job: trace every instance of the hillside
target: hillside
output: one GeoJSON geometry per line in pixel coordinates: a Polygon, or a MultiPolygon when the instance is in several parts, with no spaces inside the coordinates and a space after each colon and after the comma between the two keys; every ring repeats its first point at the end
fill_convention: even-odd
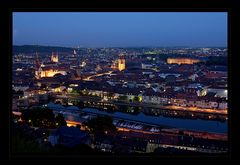
{"type": "Polygon", "coordinates": [[[37,52],[44,53],[42,52],[51,53],[52,51],[57,52],[55,51],[62,52],[72,52],[73,50],[73,48],[64,47],[52,46],[48,46],[32,45],[24,45],[20,46],[14,45],[12,48],[13,54],[24,53],[33,53],[37,52]]]}

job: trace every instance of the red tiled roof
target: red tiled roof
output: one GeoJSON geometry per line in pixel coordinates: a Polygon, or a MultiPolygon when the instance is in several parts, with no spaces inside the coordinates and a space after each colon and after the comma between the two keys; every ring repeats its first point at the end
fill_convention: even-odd
{"type": "Polygon", "coordinates": [[[205,77],[206,78],[220,78],[225,76],[225,74],[223,73],[217,73],[219,72],[216,73],[210,72],[206,74],[205,77]]]}

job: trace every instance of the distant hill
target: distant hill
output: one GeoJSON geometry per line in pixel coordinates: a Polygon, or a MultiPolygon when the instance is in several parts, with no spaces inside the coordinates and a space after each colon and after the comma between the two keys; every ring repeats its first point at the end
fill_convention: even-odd
{"type": "Polygon", "coordinates": [[[209,56],[207,60],[206,65],[220,65],[227,66],[228,64],[228,57],[226,56],[209,56]]]}
{"type": "Polygon", "coordinates": [[[62,52],[72,52],[73,50],[73,48],[65,47],[52,46],[48,46],[32,45],[24,45],[20,46],[14,45],[12,48],[13,54],[24,53],[32,53],[39,52],[44,53],[42,52],[51,53],[52,51],[57,52],[55,51],[62,52]]]}

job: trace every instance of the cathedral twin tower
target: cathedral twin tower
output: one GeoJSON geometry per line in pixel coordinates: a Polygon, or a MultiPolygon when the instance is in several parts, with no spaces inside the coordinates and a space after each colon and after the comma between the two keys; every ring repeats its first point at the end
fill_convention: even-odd
{"type": "Polygon", "coordinates": [[[123,54],[121,54],[119,55],[118,64],[118,70],[121,71],[125,69],[125,60],[123,54]]]}
{"type": "Polygon", "coordinates": [[[55,56],[53,52],[52,51],[51,62],[58,63],[58,54],[57,52],[55,56]]]}

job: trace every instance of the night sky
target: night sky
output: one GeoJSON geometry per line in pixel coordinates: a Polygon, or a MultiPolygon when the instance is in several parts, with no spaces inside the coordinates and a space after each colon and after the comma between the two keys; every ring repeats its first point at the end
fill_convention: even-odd
{"type": "Polygon", "coordinates": [[[59,13],[55,12],[13,12],[13,45],[38,45],[61,46],[68,46],[73,47],[77,46],[84,47],[123,47],[146,46],[160,47],[163,46],[187,46],[194,47],[227,46],[227,13],[223,12],[199,12],[195,13],[191,12],[136,12],[132,13],[122,12],[78,12],[74,13],[64,12],[59,13]]]}

